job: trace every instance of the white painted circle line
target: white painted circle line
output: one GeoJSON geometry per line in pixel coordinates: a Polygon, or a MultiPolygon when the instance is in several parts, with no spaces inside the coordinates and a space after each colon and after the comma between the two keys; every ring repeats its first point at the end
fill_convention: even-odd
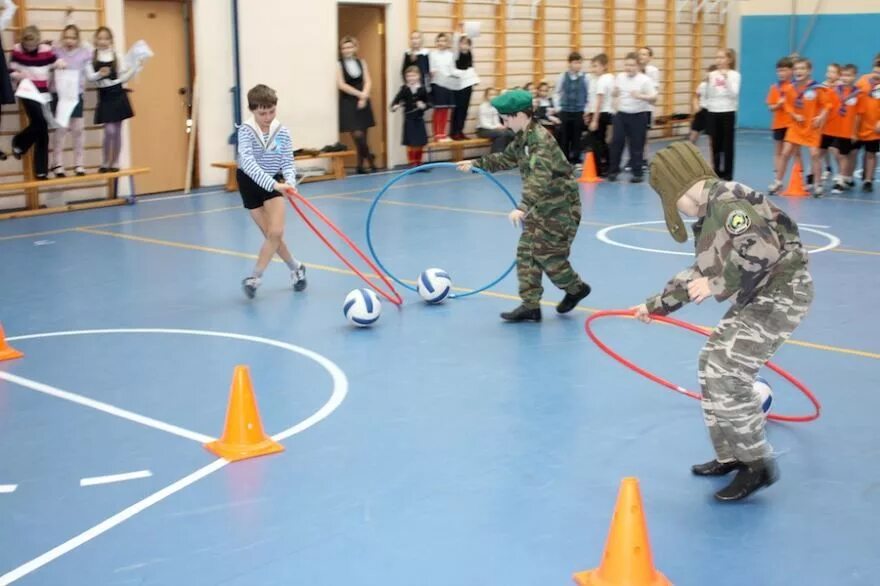
{"type": "Polygon", "coordinates": [[[80,481],[80,486],[84,487],[100,485],[120,482],[151,477],[153,473],[149,470],[135,471],[137,472],[124,473],[94,477],[82,478],[80,481]]]}
{"type": "MultiPolygon", "coordinates": [[[[343,371],[334,363],[325,357],[312,351],[279,341],[261,337],[212,331],[150,328],[146,329],[119,329],[85,330],[24,335],[7,339],[11,341],[77,335],[130,333],[152,333],[194,335],[235,339],[273,346],[306,356],[316,361],[330,374],[334,384],[331,396],[325,405],[307,419],[271,437],[277,442],[304,431],[329,416],[344,400],[348,391],[348,381],[343,371]]],[[[106,532],[142,511],[215,472],[231,462],[220,458],[150,495],[41,555],[0,576],[0,586],[5,586],[23,577],[106,532]]]]}
{"type": "Polygon", "coordinates": [[[0,494],[8,494],[13,492],[17,489],[17,485],[13,484],[7,484],[3,485],[0,485],[0,494]]]}
{"type": "MultiPolygon", "coordinates": [[[[664,220],[658,221],[648,221],[625,223],[610,226],[603,228],[596,233],[597,239],[609,245],[645,252],[649,252],[661,254],[686,256],[693,257],[694,252],[677,251],[638,246],[624,243],[612,239],[607,235],[613,231],[619,229],[647,225],[662,224],[666,225],[664,220]]],[[[809,224],[799,224],[800,230],[817,234],[825,238],[829,241],[826,245],[816,249],[807,251],[811,254],[827,251],[840,246],[841,242],[839,238],[831,234],[815,228],[828,228],[828,226],[820,226],[809,224]]]]}

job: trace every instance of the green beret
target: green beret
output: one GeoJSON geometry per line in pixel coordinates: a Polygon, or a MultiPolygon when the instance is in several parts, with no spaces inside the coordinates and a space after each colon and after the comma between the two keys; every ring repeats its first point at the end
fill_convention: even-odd
{"type": "Polygon", "coordinates": [[[529,91],[522,90],[512,90],[491,100],[491,104],[501,115],[511,115],[533,108],[533,98],[529,91]]]}

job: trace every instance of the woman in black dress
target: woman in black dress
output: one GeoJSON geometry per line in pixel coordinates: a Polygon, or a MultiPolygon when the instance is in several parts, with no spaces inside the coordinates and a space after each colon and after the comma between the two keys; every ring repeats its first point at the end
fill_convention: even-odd
{"type": "Polygon", "coordinates": [[[363,162],[368,162],[371,170],[376,171],[374,156],[369,150],[367,139],[367,130],[375,125],[369,95],[372,85],[370,75],[365,62],[356,57],[358,45],[356,39],[350,36],[345,36],[340,43],[341,57],[338,64],[337,81],[339,92],[339,122],[340,132],[349,132],[357,149],[357,172],[361,174],[366,173],[363,162]]]}

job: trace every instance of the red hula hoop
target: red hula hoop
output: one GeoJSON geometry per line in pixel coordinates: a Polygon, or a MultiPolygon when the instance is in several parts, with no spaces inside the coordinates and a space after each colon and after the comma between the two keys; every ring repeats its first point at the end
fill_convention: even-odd
{"type": "MultiPolygon", "coordinates": [[[[590,339],[604,352],[628,368],[645,377],[673,391],[680,393],[697,400],[701,399],[701,395],[674,384],[638,366],[613,350],[599,339],[592,331],[591,322],[598,319],[609,317],[633,317],[634,310],[609,310],[595,312],[585,322],[585,330],[590,339]]],[[[789,382],[802,392],[813,405],[815,410],[814,414],[803,416],[794,416],[769,414],[768,419],[776,421],[791,422],[807,422],[815,420],[820,416],[821,404],[812,392],[801,382],[785,370],[771,362],[767,362],[766,366],[789,382]]],[[[651,316],[652,320],[676,326],[708,337],[709,333],[702,329],[689,323],[666,316],[651,316]]]]}
{"type": "Polygon", "coordinates": [[[393,304],[399,306],[403,304],[403,299],[386,277],[360,249],[353,243],[349,237],[345,234],[311,203],[294,189],[290,189],[286,193],[287,199],[306,224],[315,234],[346,266],[377,291],[383,297],[393,304]],[[391,292],[390,294],[377,287],[367,276],[342,255],[336,247],[328,240],[299,207],[294,198],[297,199],[319,218],[355,252],[374,272],[381,279],[391,292]]]}

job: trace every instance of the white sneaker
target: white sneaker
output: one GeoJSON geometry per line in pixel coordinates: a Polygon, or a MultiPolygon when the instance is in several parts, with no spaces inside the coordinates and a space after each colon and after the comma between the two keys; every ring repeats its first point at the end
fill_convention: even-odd
{"type": "Polygon", "coordinates": [[[831,171],[830,173],[827,169],[822,173],[821,178],[822,181],[827,181],[831,176],[831,171]]]}
{"type": "Polygon", "coordinates": [[[257,290],[261,283],[261,279],[257,277],[251,277],[246,278],[242,282],[242,288],[246,296],[250,299],[254,298],[257,290]]]}
{"type": "Polygon", "coordinates": [[[306,289],[307,284],[306,275],[306,266],[300,262],[299,268],[291,272],[291,285],[294,291],[300,292],[306,289]]]}
{"type": "Polygon", "coordinates": [[[770,195],[776,195],[782,187],[782,182],[778,180],[774,180],[768,187],[768,191],[770,195]]]}
{"type": "Polygon", "coordinates": [[[813,197],[815,198],[819,198],[823,197],[824,193],[824,189],[823,186],[819,185],[813,189],[813,197]]]}

